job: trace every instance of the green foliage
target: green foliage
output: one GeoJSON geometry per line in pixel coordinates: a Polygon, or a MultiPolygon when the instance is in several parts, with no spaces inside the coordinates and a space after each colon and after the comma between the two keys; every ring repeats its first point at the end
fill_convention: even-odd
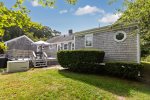
{"type": "MultiPolygon", "coordinates": [[[[26,26],[30,26],[31,22],[29,17],[28,17],[26,13],[24,13],[20,10],[15,10],[15,11],[7,9],[1,1],[0,4],[0,37],[2,37],[4,35],[5,31],[5,29],[9,27],[16,26],[24,30],[27,30],[28,27],[26,26]]],[[[3,42],[0,42],[0,50],[3,51],[7,48],[5,47],[3,42]]]]}
{"type": "MultiPolygon", "coordinates": [[[[11,39],[25,34],[30,37],[33,37],[30,39],[37,40],[41,40],[39,39],[45,40],[53,36],[52,34],[52,30],[49,27],[45,26],[40,25],[42,24],[36,23],[31,21],[27,14],[28,14],[27,10],[22,6],[22,4],[24,0],[17,0],[16,4],[12,7],[15,8],[20,8],[18,9],[10,9],[6,8],[2,2],[0,2],[0,37],[3,37],[3,40],[6,41],[11,39]],[[34,30],[34,31],[32,30],[33,28],[34,30]],[[34,36],[31,36],[32,35],[34,36]]],[[[0,48],[3,52],[5,50],[5,46],[2,46],[5,44],[0,42],[1,44],[0,48]]]]}
{"type": "Polygon", "coordinates": [[[24,33],[24,32],[20,27],[16,26],[11,26],[13,27],[8,27],[3,30],[5,30],[3,38],[4,42],[5,41],[18,37],[25,34],[24,33]]]}
{"type": "Polygon", "coordinates": [[[75,50],[73,51],[59,51],[57,54],[57,58],[60,65],[65,68],[69,68],[69,70],[77,72],[87,73],[102,74],[110,75],[119,77],[124,78],[137,79],[138,77],[139,71],[141,74],[142,69],[142,65],[136,63],[118,62],[109,62],[104,65],[101,64],[103,61],[105,53],[103,51],[91,50],[75,50]]]}
{"type": "Polygon", "coordinates": [[[121,77],[126,78],[137,79],[138,77],[139,71],[141,74],[142,66],[142,65],[135,63],[120,62],[108,62],[110,63],[106,63],[105,68],[106,73],[110,75],[121,77]]]}
{"type": "MultiPolygon", "coordinates": [[[[38,3],[44,7],[55,7],[55,5],[57,1],[58,0],[37,0],[38,3]]],[[[22,8],[22,5],[25,0],[16,0],[16,2],[14,6],[12,7],[17,8],[22,8]]],[[[63,0],[69,4],[74,5],[76,4],[77,0],[63,0]]],[[[30,1],[36,1],[34,0],[27,0],[30,1]]]]}
{"type": "Polygon", "coordinates": [[[8,58],[0,58],[0,68],[6,68],[7,66],[7,64],[8,58]]]}
{"type": "Polygon", "coordinates": [[[7,48],[4,43],[5,42],[0,42],[0,54],[3,54],[7,48]]]}
{"type": "Polygon", "coordinates": [[[97,66],[101,63],[103,62],[104,56],[105,55],[104,51],[92,50],[76,50],[72,51],[59,51],[57,54],[58,61],[61,66],[65,68],[69,68],[73,70],[78,70],[78,71],[82,70],[82,71],[87,68],[91,68],[92,67],[97,66]]]}
{"type": "Polygon", "coordinates": [[[139,31],[141,35],[141,41],[142,53],[141,51],[142,56],[145,56],[150,55],[150,41],[149,43],[150,39],[150,0],[124,0],[125,10],[124,9],[120,10],[124,13],[123,14],[119,20],[114,24],[123,23],[128,24],[133,23],[137,23],[138,27],[139,27],[139,31]]]}

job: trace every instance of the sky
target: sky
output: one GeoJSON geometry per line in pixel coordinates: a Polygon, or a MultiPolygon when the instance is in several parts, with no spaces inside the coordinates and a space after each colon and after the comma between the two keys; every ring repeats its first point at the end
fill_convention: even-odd
{"type": "MultiPolygon", "coordinates": [[[[63,34],[68,34],[68,30],[72,28],[74,32],[76,32],[89,29],[96,28],[96,27],[109,25],[115,22],[121,15],[122,14],[117,13],[117,9],[120,8],[121,8],[123,0],[117,0],[119,1],[111,5],[108,4],[108,0],[78,0],[78,1],[75,5],[71,5],[66,3],[65,0],[57,0],[56,5],[55,3],[55,8],[43,7],[42,6],[38,4],[37,0],[26,0],[24,3],[24,4],[31,12],[29,13],[29,17],[30,15],[32,21],[40,23],[45,26],[48,26],[54,30],[60,31],[63,34]]],[[[5,6],[9,8],[14,4],[16,0],[0,0],[0,1],[4,2],[5,6]]]]}

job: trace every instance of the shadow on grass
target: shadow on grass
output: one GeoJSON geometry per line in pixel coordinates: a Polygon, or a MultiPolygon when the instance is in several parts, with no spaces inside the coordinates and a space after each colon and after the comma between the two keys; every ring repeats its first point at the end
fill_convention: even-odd
{"type": "Polygon", "coordinates": [[[141,92],[146,94],[150,94],[150,87],[143,84],[131,81],[121,80],[121,79],[105,76],[92,75],[77,73],[71,72],[68,70],[59,70],[59,73],[64,76],[68,78],[72,78],[71,79],[79,81],[83,83],[83,82],[87,84],[92,85],[100,89],[102,89],[106,91],[108,91],[114,94],[115,95],[128,97],[132,96],[131,93],[132,90],[135,91],[141,92]]]}
{"type": "Polygon", "coordinates": [[[144,81],[148,84],[150,84],[150,62],[142,62],[143,68],[144,66],[143,71],[143,77],[144,81]]]}

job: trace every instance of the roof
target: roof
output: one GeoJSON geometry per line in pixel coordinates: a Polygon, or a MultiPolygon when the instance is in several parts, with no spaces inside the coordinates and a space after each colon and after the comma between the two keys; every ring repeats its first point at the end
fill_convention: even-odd
{"type": "Polygon", "coordinates": [[[117,25],[119,24],[115,25],[110,25],[97,28],[90,29],[78,32],[74,33],[74,35],[81,36],[79,35],[91,34],[93,32],[102,32],[113,31],[118,30],[123,28],[123,29],[132,27],[136,27],[137,29],[137,24],[133,23],[134,24],[124,25],[117,25]]]}
{"type": "Polygon", "coordinates": [[[17,37],[7,41],[4,42],[7,43],[18,40],[19,39],[25,37],[26,38],[33,43],[33,42],[30,38],[25,35],[24,35],[17,37]]]}
{"type": "Polygon", "coordinates": [[[53,43],[60,42],[70,41],[74,39],[73,36],[74,35],[60,35],[62,36],[57,36],[52,38],[46,41],[49,43],[53,43]]]}

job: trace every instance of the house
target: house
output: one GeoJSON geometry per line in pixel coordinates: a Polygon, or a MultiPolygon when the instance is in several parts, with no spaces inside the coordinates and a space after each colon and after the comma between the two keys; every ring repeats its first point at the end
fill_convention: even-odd
{"type": "Polygon", "coordinates": [[[50,53],[51,56],[55,56],[56,58],[56,55],[57,51],[64,50],[74,50],[75,49],[74,46],[74,37],[73,32],[74,31],[70,30],[68,31],[68,35],[62,35],[54,37],[46,41],[49,43],[50,43],[50,45],[48,49],[47,47],[47,50],[44,51],[49,55],[50,53]],[[49,50],[49,53],[48,51],[49,50]]]}
{"type": "MultiPolygon", "coordinates": [[[[122,62],[126,61],[127,62],[133,62],[140,63],[140,37],[138,31],[137,25],[134,24],[130,25],[126,25],[108,26],[91,29],[73,33],[73,31],[71,30],[69,30],[68,35],[64,35],[56,36],[46,41],[51,44],[50,45],[46,47],[43,48],[43,51],[46,52],[49,57],[56,57],[57,55],[57,51],[64,50],[70,50],[89,49],[94,49],[103,50],[105,53],[105,59],[104,57],[105,62],[112,61],[122,62]]],[[[9,50],[14,50],[12,49],[19,50],[26,50],[37,51],[38,48],[31,45],[33,42],[32,40],[27,37],[27,36],[24,35],[8,41],[5,42],[6,46],[7,45],[9,50]]]]}
{"type": "Polygon", "coordinates": [[[97,28],[92,29],[79,32],[74,33],[75,39],[75,48],[76,50],[81,49],[94,49],[103,50],[105,53],[105,61],[118,61],[122,62],[124,61],[129,62],[133,62],[140,63],[140,38],[138,33],[138,29],[136,25],[132,25],[124,26],[121,25],[117,26],[108,26],[97,28]],[[131,34],[132,33],[134,34],[131,34]]]}
{"type": "Polygon", "coordinates": [[[17,37],[16,38],[6,41],[5,40],[5,44],[8,48],[7,52],[8,54],[9,55],[14,57],[17,56],[22,56],[20,55],[24,53],[25,54],[26,52],[26,55],[30,55],[31,51],[36,50],[36,47],[30,44],[34,43],[32,40],[25,35],[21,35],[23,36],[17,37]]]}
{"type": "Polygon", "coordinates": [[[62,50],[70,50],[89,49],[95,49],[102,50],[105,52],[105,56],[104,60],[107,62],[110,61],[125,62],[123,61],[129,62],[133,62],[140,63],[140,37],[138,31],[137,25],[133,24],[132,25],[128,25],[110,26],[106,26],[92,29],[86,30],[80,32],[76,32],[73,34],[72,30],[69,30],[69,35],[65,35],[57,36],[52,38],[47,41],[48,42],[51,44],[50,47],[50,54],[56,57],[56,55],[57,51],[62,50]],[[132,33],[134,34],[131,34],[132,33]]]}

